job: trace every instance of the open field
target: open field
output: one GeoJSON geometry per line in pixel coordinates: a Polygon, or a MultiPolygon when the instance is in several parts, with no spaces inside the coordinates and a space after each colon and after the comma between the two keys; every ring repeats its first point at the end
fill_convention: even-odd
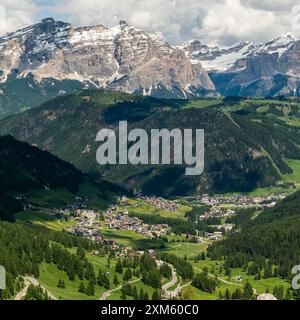
{"type": "Polygon", "coordinates": [[[209,273],[213,278],[217,274],[220,282],[218,287],[215,293],[209,294],[202,292],[195,287],[193,291],[198,297],[204,294],[204,298],[208,298],[210,295],[212,299],[218,298],[219,292],[224,293],[227,288],[231,293],[238,288],[243,289],[244,285],[249,281],[249,282],[258,294],[266,293],[269,290],[272,294],[274,287],[283,286],[284,290],[287,290],[291,285],[289,282],[283,279],[277,278],[272,277],[267,279],[255,280],[255,276],[249,276],[246,272],[239,268],[231,269],[232,273],[230,278],[223,273],[218,273],[218,266],[222,265],[221,261],[203,260],[205,261],[192,262],[195,273],[200,272],[206,267],[209,273]],[[236,278],[237,276],[241,276],[242,280],[237,282],[236,278]]]}
{"type": "Polygon", "coordinates": [[[181,205],[179,204],[178,210],[171,212],[162,210],[162,209],[153,206],[142,200],[129,199],[127,202],[128,202],[129,206],[126,207],[129,213],[136,213],[149,214],[158,215],[161,217],[172,218],[181,219],[185,219],[185,213],[191,209],[189,206],[185,205],[181,205]]]}
{"type": "Polygon", "coordinates": [[[69,191],[65,188],[58,188],[60,189],[50,190],[35,190],[28,193],[28,197],[27,200],[29,203],[37,205],[37,206],[53,208],[54,207],[62,207],[71,202],[74,201],[74,195],[69,191]]]}
{"type": "Polygon", "coordinates": [[[167,248],[162,250],[162,251],[182,257],[186,257],[190,258],[196,256],[206,250],[208,243],[201,243],[203,244],[193,243],[181,242],[179,243],[168,243],[168,247],[167,248]]]}
{"type": "Polygon", "coordinates": [[[204,108],[220,104],[221,102],[222,104],[222,99],[210,98],[212,99],[207,98],[205,99],[201,99],[189,100],[187,104],[185,104],[183,108],[204,108]]]}
{"type": "Polygon", "coordinates": [[[101,232],[105,239],[110,240],[114,240],[123,245],[123,246],[127,246],[131,247],[136,250],[159,249],[163,249],[166,245],[166,244],[163,240],[159,239],[156,239],[158,240],[148,238],[140,234],[138,234],[132,231],[122,230],[118,230],[103,228],[101,228],[101,232]]]}
{"type": "Polygon", "coordinates": [[[284,175],[283,178],[285,182],[291,182],[295,184],[299,189],[300,185],[300,160],[285,159],[286,163],[292,168],[294,172],[293,173],[288,175],[284,175]]]}
{"type": "Polygon", "coordinates": [[[55,231],[62,231],[65,227],[74,225],[77,223],[73,220],[67,221],[60,221],[56,218],[46,214],[47,213],[41,212],[36,212],[24,211],[15,215],[16,219],[23,222],[32,224],[40,226],[43,226],[55,231]]]}
{"type": "MultiPolygon", "coordinates": [[[[66,300],[98,300],[101,294],[100,286],[95,286],[95,296],[88,296],[85,294],[83,294],[78,291],[79,287],[81,281],[77,278],[73,281],[69,281],[67,274],[63,271],[59,270],[54,264],[40,263],[40,275],[39,280],[42,285],[46,288],[55,296],[59,299],[66,300]],[[56,287],[59,279],[63,279],[65,282],[66,288],[64,289],[56,287]]],[[[82,282],[86,285],[88,284],[86,280],[82,282]]]]}

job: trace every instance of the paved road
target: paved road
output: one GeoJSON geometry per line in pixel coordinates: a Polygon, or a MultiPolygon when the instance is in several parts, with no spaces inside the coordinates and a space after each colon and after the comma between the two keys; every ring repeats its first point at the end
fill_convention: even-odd
{"type": "Polygon", "coordinates": [[[43,290],[47,292],[48,296],[53,300],[57,300],[57,298],[52,294],[44,287],[38,282],[38,280],[32,277],[28,276],[26,276],[25,278],[24,276],[24,281],[25,287],[16,295],[15,300],[21,300],[25,297],[29,287],[31,284],[37,287],[38,286],[40,286],[43,290]]]}
{"type": "Polygon", "coordinates": [[[168,265],[171,267],[172,271],[172,277],[171,281],[162,286],[162,290],[164,291],[168,291],[168,289],[176,284],[177,280],[177,275],[175,270],[173,266],[172,265],[168,265]]]}
{"type": "Polygon", "coordinates": [[[25,285],[23,289],[16,295],[15,300],[21,300],[25,297],[29,287],[30,283],[30,282],[25,279],[24,280],[24,285],[25,285]]]}
{"type": "Polygon", "coordinates": [[[181,284],[179,283],[177,287],[173,290],[169,290],[171,291],[167,290],[177,283],[178,279],[177,275],[176,270],[173,265],[169,264],[167,264],[171,267],[172,271],[172,277],[171,281],[166,284],[163,287],[162,285],[163,296],[165,299],[169,299],[174,298],[178,296],[181,290],[181,284]]]}

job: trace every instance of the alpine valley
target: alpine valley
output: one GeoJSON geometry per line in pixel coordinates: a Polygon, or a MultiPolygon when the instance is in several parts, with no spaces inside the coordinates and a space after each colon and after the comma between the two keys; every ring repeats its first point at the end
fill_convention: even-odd
{"type": "MultiPolygon", "coordinates": [[[[293,266],[300,264],[300,57],[300,42],[289,34],[265,43],[242,42],[229,47],[209,46],[196,39],[179,46],[173,46],[160,37],[131,26],[124,21],[111,28],[101,25],[76,28],[67,23],[47,18],[36,24],[0,37],[0,265],[6,269],[6,289],[0,289],[0,300],[300,300],[300,290],[291,285],[294,278],[293,266]],[[118,132],[119,121],[128,121],[128,131],[138,128],[149,133],[151,129],[205,129],[205,162],[203,175],[185,176],[185,165],[175,165],[172,157],[169,165],[100,165],[96,160],[96,153],[100,143],[96,141],[97,132],[104,127],[118,132]]],[[[111,305],[101,314],[134,314],[135,308],[117,309],[111,305]]]]}

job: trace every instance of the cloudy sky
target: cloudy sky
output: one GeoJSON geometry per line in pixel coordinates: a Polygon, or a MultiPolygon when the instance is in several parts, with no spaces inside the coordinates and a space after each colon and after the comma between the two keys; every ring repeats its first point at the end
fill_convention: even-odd
{"type": "Polygon", "coordinates": [[[51,16],[57,19],[70,22],[75,26],[83,25],[102,24],[109,26],[116,25],[120,19],[126,20],[131,25],[139,27],[165,37],[170,43],[179,44],[187,40],[197,38],[206,43],[217,43],[227,45],[241,40],[260,41],[268,40],[286,33],[291,33],[300,38],[300,0],[165,0],[52,0],[0,0],[0,34],[31,24],[42,18],[51,16]]]}

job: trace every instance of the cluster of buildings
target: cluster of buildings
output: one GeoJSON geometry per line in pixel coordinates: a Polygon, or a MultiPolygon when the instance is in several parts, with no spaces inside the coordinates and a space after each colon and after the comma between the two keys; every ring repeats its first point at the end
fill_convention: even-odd
{"type": "Polygon", "coordinates": [[[205,212],[200,216],[199,215],[199,220],[204,220],[213,217],[219,218],[232,216],[232,215],[236,214],[236,211],[234,210],[221,208],[217,207],[213,207],[205,212]]]}
{"type": "Polygon", "coordinates": [[[223,232],[221,232],[215,231],[217,232],[210,233],[206,233],[206,238],[209,240],[213,241],[217,241],[221,240],[223,234],[221,233],[223,232]]]}
{"type": "Polygon", "coordinates": [[[207,194],[200,195],[188,198],[193,202],[196,202],[202,204],[212,206],[232,205],[236,207],[247,207],[256,206],[261,208],[268,207],[274,207],[278,201],[283,200],[288,195],[284,193],[278,193],[276,194],[271,194],[267,196],[259,196],[255,197],[246,195],[234,195],[230,197],[220,196],[211,196],[207,194]]]}
{"type": "Polygon", "coordinates": [[[74,220],[76,221],[76,226],[71,226],[66,228],[67,231],[77,236],[83,237],[93,241],[103,242],[103,238],[101,233],[100,232],[100,227],[98,219],[99,219],[99,214],[92,210],[82,209],[77,209],[76,211],[74,220]]]}
{"type": "Polygon", "coordinates": [[[58,208],[57,211],[72,212],[77,211],[75,210],[85,209],[89,206],[88,205],[89,198],[85,197],[76,196],[74,200],[75,201],[71,203],[66,205],[65,207],[59,210],[58,208]]]}
{"type": "Polygon", "coordinates": [[[135,217],[129,217],[127,213],[122,212],[122,213],[113,214],[109,214],[106,218],[106,226],[111,229],[123,230],[132,231],[143,235],[147,237],[153,238],[165,235],[170,232],[170,227],[165,224],[160,224],[152,225],[143,223],[143,221],[135,217]]]}
{"type": "Polygon", "coordinates": [[[172,212],[178,210],[178,206],[175,202],[161,198],[162,197],[146,196],[139,196],[139,200],[140,199],[156,207],[165,211],[172,212]]]}

